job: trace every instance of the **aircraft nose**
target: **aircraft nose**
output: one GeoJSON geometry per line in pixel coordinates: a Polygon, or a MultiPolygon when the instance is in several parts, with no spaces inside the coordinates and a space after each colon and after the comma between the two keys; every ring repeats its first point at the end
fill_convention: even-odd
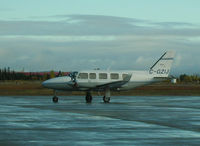
{"type": "Polygon", "coordinates": [[[67,85],[67,82],[71,81],[71,78],[66,76],[64,77],[59,77],[47,80],[43,82],[42,81],[42,85],[43,87],[53,89],[63,87],[67,85]]]}
{"type": "Polygon", "coordinates": [[[43,82],[42,83],[43,88],[44,87],[48,87],[49,80],[48,82],[48,80],[43,82]]]}
{"type": "Polygon", "coordinates": [[[43,82],[42,81],[42,86],[47,88],[51,88],[54,84],[58,82],[57,79],[58,78],[52,78],[54,79],[49,79],[43,82]]]}

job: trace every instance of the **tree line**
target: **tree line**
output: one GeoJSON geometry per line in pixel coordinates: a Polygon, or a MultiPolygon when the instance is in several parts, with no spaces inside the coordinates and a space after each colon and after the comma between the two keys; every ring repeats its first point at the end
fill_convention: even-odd
{"type": "Polygon", "coordinates": [[[41,81],[56,77],[65,75],[66,73],[60,71],[58,72],[53,71],[53,70],[49,72],[17,72],[13,70],[10,70],[9,66],[8,68],[6,68],[0,69],[0,79],[1,81],[10,80],[41,80],[41,81]]]}
{"type": "Polygon", "coordinates": [[[200,76],[198,75],[191,75],[183,74],[179,76],[178,80],[179,82],[190,83],[200,83],[200,76]]]}

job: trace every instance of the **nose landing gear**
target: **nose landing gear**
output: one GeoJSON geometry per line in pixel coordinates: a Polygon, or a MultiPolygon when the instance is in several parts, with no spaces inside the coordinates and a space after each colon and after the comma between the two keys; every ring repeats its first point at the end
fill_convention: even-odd
{"type": "Polygon", "coordinates": [[[54,103],[57,103],[58,101],[58,97],[56,96],[55,95],[52,99],[54,103]]]}
{"type": "Polygon", "coordinates": [[[56,91],[54,91],[54,95],[52,99],[52,100],[54,103],[58,103],[58,97],[56,95],[56,91]]]}

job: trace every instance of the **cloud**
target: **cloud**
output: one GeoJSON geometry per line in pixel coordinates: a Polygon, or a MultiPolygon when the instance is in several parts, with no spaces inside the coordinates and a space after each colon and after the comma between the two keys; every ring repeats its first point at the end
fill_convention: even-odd
{"type": "Polygon", "coordinates": [[[58,15],[46,17],[43,21],[42,18],[36,18],[31,20],[21,21],[12,21],[0,20],[0,66],[9,66],[16,69],[24,68],[28,70],[49,70],[51,69],[68,71],[68,70],[91,69],[98,67],[104,69],[111,67],[111,69],[148,69],[166,50],[175,50],[177,54],[173,68],[174,72],[171,73],[187,72],[191,73],[200,71],[196,66],[200,66],[199,58],[197,54],[200,54],[200,31],[199,26],[188,23],[166,22],[154,22],[147,20],[143,20],[128,18],[107,16],[95,15],[58,15]]]}
{"type": "Polygon", "coordinates": [[[176,67],[180,66],[182,60],[182,56],[179,54],[177,54],[174,60],[174,66],[176,67]]]}
{"type": "MultiPolygon", "coordinates": [[[[191,24],[187,23],[177,23],[173,22],[167,23],[154,23],[142,20],[127,18],[107,16],[91,15],[68,15],[63,17],[62,15],[63,20],[53,21],[44,21],[38,20],[30,21],[32,20],[22,21],[10,21],[0,20],[0,35],[58,35],[91,35],[95,36],[100,35],[135,35],[144,36],[144,35],[148,36],[155,35],[160,36],[165,35],[186,36],[190,35],[191,36],[196,36],[200,34],[200,30],[191,24]],[[187,26],[184,30],[181,26],[187,26]],[[176,29],[177,26],[182,29],[176,29]],[[163,27],[157,27],[161,25],[163,27]]],[[[55,16],[56,18],[60,18],[61,16],[55,16]]]]}
{"type": "Polygon", "coordinates": [[[161,22],[157,23],[153,23],[153,24],[161,27],[170,28],[174,28],[178,29],[183,28],[192,28],[197,27],[197,26],[191,23],[189,23],[181,22],[183,23],[179,22],[161,22]]]}
{"type": "Polygon", "coordinates": [[[0,36],[0,39],[5,40],[10,40],[27,41],[34,41],[51,42],[69,42],[86,41],[110,41],[115,40],[115,36],[72,36],[74,35],[70,36],[65,36],[67,35],[63,36],[64,35],[60,36],[54,36],[46,35],[48,36],[42,35],[43,36],[31,35],[3,35],[5,36],[0,36]]]}

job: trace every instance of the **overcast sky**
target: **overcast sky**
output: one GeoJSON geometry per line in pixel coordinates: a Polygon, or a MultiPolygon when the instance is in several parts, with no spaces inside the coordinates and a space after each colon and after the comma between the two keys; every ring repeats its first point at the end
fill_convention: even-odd
{"type": "Polygon", "coordinates": [[[176,54],[175,61],[172,70],[172,74],[180,74],[185,73],[196,74],[200,74],[200,21],[199,17],[200,11],[200,1],[194,0],[170,0],[166,1],[158,0],[69,0],[34,0],[30,1],[26,0],[0,0],[0,68],[9,67],[16,70],[36,71],[60,70],[65,71],[100,68],[103,69],[117,69],[148,70],[159,57],[167,50],[175,50],[176,54]]]}

